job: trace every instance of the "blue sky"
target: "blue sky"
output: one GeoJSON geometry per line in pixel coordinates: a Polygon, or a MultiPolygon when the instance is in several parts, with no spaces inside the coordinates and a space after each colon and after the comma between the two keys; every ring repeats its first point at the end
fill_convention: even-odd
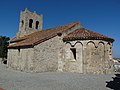
{"type": "Polygon", "coordinates": [[[81,21],[80,22],[84,27],[88,29],[105,35],[111,37],[115,39],[115,41],[113,44],[113,56],[116,57],[120,57],[120,15],[120,0],[0,0],[0,35],[7,36],[8,36],[11,38],[15,36],[17,31],[18,31],[20,10],[21,11],[22,11],[26,8],[27,8],[31,11],[36,11],[36,13],[43,14],[43,29],[45,29],[49,28],[66,24],[77,21],[81,21]]]}

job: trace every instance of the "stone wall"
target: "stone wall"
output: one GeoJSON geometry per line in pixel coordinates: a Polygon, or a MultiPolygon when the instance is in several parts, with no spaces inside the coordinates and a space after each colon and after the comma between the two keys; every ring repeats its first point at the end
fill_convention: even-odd
{"type": "Polygon", "coordinates": [[[104,72],[105,58],[105,51],[104,53],[105,49],[104,43],[99,43],[98,47],[97,45],[96,47],[94,42],[88,42],[87,45],[87,49],[86,49],[87,51],[86,55],[87,69],[87,73],[104,73],[105,71],[104,72]]]}
{"type": "Polygon", "coordinates": [[[22,36],[30,34],[39,30],[42,30],[42,23],[43,25],[42,19],[42,15],[40,15],[34,12],[34,13],[29,11],[27,8],[26,10],[20,13],[20,17],[19,30],[17,34],[17,37],[22,37],[22,36]],[[32,27],[29,27],[30,22],[30,18],[32,21],[32,27]],[[37,30],[36,28],[36,22],[39,22],[37,30]]]}
{"type": "MultiPolygon", "coordinates": [[[[43,42],[37,45],[32,48],[27,48],[29,47],[23,48],[9,49],[8,54],[8,67],[11,67],[18,70],[30,72],[37,72],[54,71],[58,71],[56,70],[62,71],[63,67],[63,62],[64,52],[63,48],[64,50],[64,45],[63,40],[62,40],[65,34],[61,35],[63,36],[57,36],[43,42]]],[[[70,29],[67,33],[71,33],[70,32],[75,30],[77,28],[81,26],[77,25],[76,26],[70,29]]]]}
{"type": "Polygon", "coordinates": [[[42,72],[51,71],[55,71],[60,70],[58,71],[75,72],[84,73],[100,74],[104,74],[112,72],[113,67],[112,69],[111,50],[112,44],[105,41],[93,40],[75,41],[65,42],[64,44],[61,38],[62,37],[57,36],[53,38],[41,43],[41,44],[34,46],[34,48],[29,48],[13,49],[9,49],[8,54],[8,67],[11,67],[18,70],[29,72],[42,72]],[[72,51],[72,49],[75,50],[76,55],[74,55],[74,51],[72,51]]]}
{"type": "Polygon", "coordinates": [[[34,48],[34,60],[35,72],[41,72],[50,71],[54,71],[58,70],[58,55],[60,43],[58,43],[59,38],[57,37],[59,36],[55,37],[39,44],[40,45],[36,45],[34,48]]]}
{"type": "Polygon", "coordinates": [[[29,72],[43,72],[52,71],[56,71],[75,72],[82,73],[87,74],[85,73],[100,74],[104,74],[111,73],[113,69],[112,56],[112,44],[108,42],[99,40],[81,40],[65,42],[62,41],[62,37],[57,36],[53,38],[43,42],[42,43],[37,45],[32,48],[11,49],[9,49],[8,54],[8,67],[11,67],[18,70],[29,72]],[[77,54],[75,55],[74,56],[74,51],[77,54]]]}
{"type": "Polygon", "coordinates": [[[63,60],[64,64],[63,70],[69,72],[76,72],[83,73],[83,45],[82,44],[78,42],[77,44],[76,41],[71,41],[73,42],[66,43],[64,49],[64,60],[63,58],[64,62],[63,60]]]}
{"type": "Polygon", "coordinates": [[[112,69],[113,64],[112,66],[112,61],[110,57],[111,57],[113,56],[109,53],[111,53],[110,49],[111,45],[108,46],[108,42],[102,41],[97,41],[97,40],[94,42],[88,42],[87,45],[87,50],[86,48],[87,54],[86,52],[87,56],[87,60],[86,58],[87,66],[87,73],[91,73],[100,74],[98,73],[102,74],[104,73],[108,73],[112,72],[113,67],[112,69]]]}
{"type": "Polygon", "coordinates": [[[33,50],[34,52],[33,48],[22,48],[18,49],[9,49],[8,54],[8,60],[7,58],[8,64],[7,63],[8,67],[12,67],[14,69],[28,72],[33,70],[33,57],[34,53],[33,50]]]}
{"type": "Polygon", "coordinates": [[[64,65],[63,69],[66,71],[72,72],[87,73],[98,74],[102,74],[111,73],[113,69],[112,64],[113,64],[111,58],[112,60],[112,56],[111,52],[112,48],[111,49],[112,45],[112,44],[105,41],[97,40],[85,40],[81,41],[80,40],[76,41],[70,41],[66,43],[65,42],[64,60],[63,58],[64,65]],[[71,49],[73,48],[76,49],[76,58],[75,58],[73,53],[71,49]]]}
{"type": "Polygon", "coordinates": [[[62,34],[45,41],[31,48],[30,47],[14,49],[9,49],[8,54],[8,67],[11,67],[18,70],[29,72],[39,72],[56,71],[75,72],[82,73],[87,74],[85,73],[100,74],[104,74],[112,72],[113,68],[112,58],[112,43],[110,42],[99,40],[80,40],[63,42],[63,38],[64,36],[81,27],[82,26],[78,24],[62,34]]]}
{"type": "Polygon", "coordinates": [[[75,26],[68,30],[60,36],[57,36],[41,43],[35,46],[34,47],[34,63],[35,69],[34,69],[35,71],[33,72],[38,72],[53,71],[63,71],[63,69],[64,61],[63,63],[64,57],[64,48],[63,37],[67,34],[68,34],[73,31],[76,30],[76,29],[81,27],[79,24],[75,26]]]}

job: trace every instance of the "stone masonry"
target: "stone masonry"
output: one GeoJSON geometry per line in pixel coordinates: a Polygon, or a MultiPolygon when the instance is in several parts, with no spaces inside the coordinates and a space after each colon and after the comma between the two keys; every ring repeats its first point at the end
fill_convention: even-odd
{"type": "Polygon", "coordinates": [[[20,17],[19,30],[17,34],[17,37],[22,37],[22,36],[30,34],[39,30],[42,30],[42,23],[43,25],[42,20],[42,15],[35,14],[37,13],[35,12],[30,12],[26,7],[25,11],[20,13],[20,17]]]}
{"type": "Polygon", "coordinates": [[[20,25],[19,30],[16,37],[11,40],[10,43],[8,53],[8,62],[7,64],[9,68],[11,68],[22,71],[29,72],[46,72],[51,71],[70,72],[74,72],[86,74],[88,73],[93,74],[104,74],[111,73],[113,70],[112,55],[112,44],[114,40],[114,39],[105,36],[85,29],[81,26],[79,22],[77,22],[49,29],[41,31],[42,29],[42,16],[40,16],[36,14],[31,12],[27,9],[25,11],[21,13],[20,20],[20,25]],[[39,21],[39,24],[36,25],[35,21],[39,21]],[[33,20],[33,24],[31,24],[30,20],[33,20]],[[24,19],[24,25],[23,23],[22,19],[23,21],[24,19]],[[32,28],[31,29],[31,25],[32,25],[32,28]]]}

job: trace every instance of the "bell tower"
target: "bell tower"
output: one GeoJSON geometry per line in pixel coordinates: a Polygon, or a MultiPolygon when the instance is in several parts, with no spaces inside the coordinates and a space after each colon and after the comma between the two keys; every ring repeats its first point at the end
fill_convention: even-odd
{"type": "Polygon", "coordinates": [[[24,12],[23,10],[20,14],[20,17],[19,30],[16,35],[18,37],[22,37],[22,36],[30,34],[37,31],[42,30],[42,23],[43,25],[42,20],[42,15],[35,14],[37,13],[35,12],[31,12],[26,8],[24,12]]]}

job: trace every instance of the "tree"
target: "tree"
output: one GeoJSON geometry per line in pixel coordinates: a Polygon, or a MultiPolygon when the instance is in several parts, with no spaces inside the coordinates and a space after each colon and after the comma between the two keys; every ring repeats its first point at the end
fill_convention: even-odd
{"type": "Polygon", "coordinates": [[[2,58],[4,62],[4,59],[7,59],[7,51],[8,51],[7,47],[9,44],[9,42],[7,42],[11,39],[8,37],[4,36],[0,36],[0,58],[2,58]]]}

